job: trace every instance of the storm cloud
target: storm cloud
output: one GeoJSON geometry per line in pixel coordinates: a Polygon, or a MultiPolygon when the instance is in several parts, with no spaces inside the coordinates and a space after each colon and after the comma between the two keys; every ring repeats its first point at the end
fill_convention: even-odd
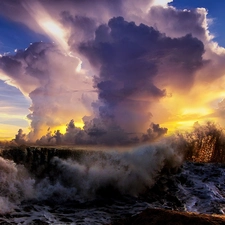
{"type": "Polygon", "coordinates": [[[30,122],[30,133],[25,136],[20,130],[16,140],[20,140],[21,135],[28,140],[40,143],[74,144],[106,144],[111,145],[130,144],[154,141],[166,134],[168,130],[162,123],[184,112],[179,110],[177,106],[177,99],[182,99],[179,106],[186,109],[191,97],[198,100],[199,84],[208,83],[199,90],[203,90],[206,86],[210,89],[210,83],[219,82],[225,70],[223,64],[225,55],[222,48],[216,48],[208,29],[206,9],[179,10],[167,5],[168,1],[163,1],[161,5],[155,1],[151,0],[133,1],[90,0],[81,1],[63,0],[52,1],[36,0],[34,1],[1,1],[0,14],[5,17],[23,23],[32,30],[49,36],[55,43],[46,43],[42,42],[34,43],[24,50],[18,50],[15,54],[1,56],[0,61],[1,79],[9,84],[18,88],[23,94],[31,99],[30,113],[27,117],[30,122]],[[63,125],[67,127],[64,133],[60,130],[63,125]],[[11,9],[15,9],[15,14],[8,13],[11,9]],[[215,71],[219,72],[212,76],[215,71]]]}
{"type": "Polygon", "coordinates": [[[32,100],[32,104],[30,108],[31,113],[27,116],[31,123],[31,128],[30,137],[32,140],[39,137],[40,133],[47,130],[48,127],[54,127],[60,124],[68,122],[68,120],[64,115],[83,118],[83,114],[87,113],[87,110],[82,102],[85,100],[84,94],[88,99],[89,92],[92,86],[88,78],[84,77],[78,72],[76,72],[76,68],[79,64],[79,60],[62,54],[54,44],[41,42],[32,44],[25,50],[18,51],[15,55],[7,55],[0,58],[0,65],[2,72],[8,76],[8,81],[10,84],[20,88],[20,90],[32,100]]]}
{"type": "Polygon", "coordinates": [[[204,51],[204,47],[203,43],[189,34],[180,38],[172,38],[168,37],[151,27],[141,24],[138,26],[133,22],[127,22],[121,16],[110,20],[107,25],[102,25],[97,28],[94,40],[81,44],[79,49],[89,60],[91,64],[99,69],[99,75],[95,77],[94,81],[99,94],[99,117],[105,120],[109,118],[122,126],[121,128],[140,132],[145,127],[150,125],[151,103],[160,99],[166,96],[166,90],[156,86],[155,82],[159,76],[160,82],[166,80],[170,77],[170,85],[177,85],[178,71],[179,73],[179,85],[181,89],[190,88],[193,83],[195,73],[204,63],[202,57],[204,51]],[[159,67],[166,67],[168,73],[160,74],[159,67]]]}

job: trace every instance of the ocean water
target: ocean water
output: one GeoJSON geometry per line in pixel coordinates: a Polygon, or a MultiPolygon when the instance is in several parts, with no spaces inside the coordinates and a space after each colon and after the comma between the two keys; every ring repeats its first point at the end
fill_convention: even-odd
{"type": "Polygon", "coordinates": [[[189,162],[184,160],[184,156],[179,147],[162,142],[154,144],[123,149],[96,147],[94,149],[73,147],[29,147],[25,146],[17,147],[2,147],[0,155],[0,223],[7,224],[109,224],[113,221],[142,212],[145,208],[164,208],[176,210],[212,214],[225,214],[225,165],[218,163],[209,163],[189,162]]]}

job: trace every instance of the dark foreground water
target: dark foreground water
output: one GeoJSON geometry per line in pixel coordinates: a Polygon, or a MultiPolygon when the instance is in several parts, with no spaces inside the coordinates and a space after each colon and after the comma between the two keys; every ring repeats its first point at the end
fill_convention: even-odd
{"type": "Polygon", "coordinates": [[[221,164],[183,162],[183,156],[178,150],[161,143],[156,145],[146,146],[123,150],[107,150],[102,149],[98,151],[71,149],[66,148],[62,149],[33,147],[7,148],[2,147],[0,161],[0,223],[11,224],[108,224],[113,221],[130,215],[134,215],[150,207],[174,209],[174,210],[195,212],[213,214],[225,214],[225,166],[221,164]]]}

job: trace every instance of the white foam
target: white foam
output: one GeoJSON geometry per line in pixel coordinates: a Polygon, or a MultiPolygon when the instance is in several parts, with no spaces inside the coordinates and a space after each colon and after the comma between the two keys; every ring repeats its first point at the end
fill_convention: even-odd
{"type": "Polygon", "coordinates": [[[52,162],[52,166],[55,172],[56,181],[53,185],[47,178],[37,185],[38,195],[43,198],[50,198],[56,195],[59,200],[65,201],[68,199],[78,200],[80,198],[89,199],[93,198],[98,190],[105,187],[112,187],[123,194],[130,194],[135,196],[144,191],[155,183],[155,181],[161,170],[166,166],[172,168],[180,166],[182,159],[173,149],[164,145],[153,145],[149,146],[143,146],[135,149],[129,152],[121,152],[115,151],[104,153],[105,152],[88,155],[79,162],[70,159],[66,160],[55,157],[52,162]]]}
{"type": "Polygon", "coordinates": [[[33,187],[34,183],[34,180],[30,178],[25,168],[21,165],[17,165],[11,161],[3,159],[4,158],[0,157],[0,209],[0,213],[5,213],[13,211],[13,210],[16,206],[18,204],[23,200],[31,198],[34,196],[34,191],[33,187]]]}

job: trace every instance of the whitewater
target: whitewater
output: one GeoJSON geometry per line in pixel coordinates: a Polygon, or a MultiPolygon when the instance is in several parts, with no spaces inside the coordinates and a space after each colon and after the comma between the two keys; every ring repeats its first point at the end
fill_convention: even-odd
{"type": "Polygon", "coordinates": [[[2,146],[0,153],[0,223],[9,224],[108,224],[119,219],[138,214],[147,208],[162,208],[182,211],[225,215],[225,165],[217,162],[209,163],[185,160],[182,145],[166,141],[161,142],[135,147],[118,148],[98,147],[66,147],[20,146],[14,147],[2,146]]]}

